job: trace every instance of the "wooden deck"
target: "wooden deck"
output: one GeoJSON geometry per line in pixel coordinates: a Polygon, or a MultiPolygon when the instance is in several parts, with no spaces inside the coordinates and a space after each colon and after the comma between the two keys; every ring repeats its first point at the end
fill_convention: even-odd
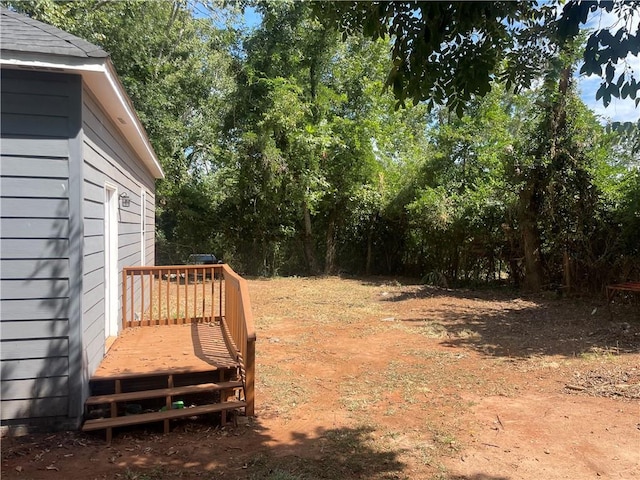
{"type": "Polygon", "coordinates": [[[116,340],[90,380],[91,396],[85,401],[85,414],[84,431],[105,430],[107,442],[111,441],[113,429],[130,425],[163,422],[165,434],[169,432],[171,420],[187,417],[216,413],[220,414],[222,423],[226,423],[227,413],[246,408],[244,386],[240,376],[240,364],[232,358],[224,339],[221,324],[214,322],[175,325],[145,326],[125,329],[116,340]]]}
{"type": "Polygon", "coordinates": [[[222,335],[221,326],[215,323],[193,323],[189,324],[137,327],[124,330],[116,340],[92,377],[92,380],[154,374],[199,372],[236,367],[237,363],[230,355],[222,335]]]}
{"type": "Polygon", "coordinates": [[[254,415],[255,333],[246,282],[226,265],[124,267],[122,278],[122,330],[89,381],[90,396],[85,401],[84,431],[105,430],[107,441],[111,441],[113,428],[163,421],[165,434],[170,431],[170,422],[177,419],[201,415],[216,414],[223,425],[228,415],[243,411],[245,415],[254,415]]]}

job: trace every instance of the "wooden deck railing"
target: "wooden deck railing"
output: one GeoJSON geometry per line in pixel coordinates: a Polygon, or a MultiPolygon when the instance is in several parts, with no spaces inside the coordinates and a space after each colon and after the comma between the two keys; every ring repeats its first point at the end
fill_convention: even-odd
{"type": "Polygon", "coordinates": [[[223,274],[225,286],[225,313],[222,318],[223,332],[229,349],[236,354],[242,368],[242,375],[245,386],[245,399],[247,404],[246,411],[248,416],[254,416],[255,347],[256,337],[247,282],[229,267],[223,264],[223,274]]]}
{"type": "Polygon", "coordinates": [[[256,337],[246,281],[225,264],[218,265],[197,265],[124,267],[122,275],[122,329],[140,326],[171,325],[198,322],[221,322],[223,334],[229,351],[239,361],[243,381],[245,386],[246,413],[252,417],[254,413],[255,343],[256,337]]]}
{"type": "Polygon", "coordinates": [[[223,276],[223,265],[208,265],[186,266],[167,266],[127,267],[123,268],[122,289],[122,327],[179,324],[219,320],[224,315],[223,294],[224,287],[223,276]]]}

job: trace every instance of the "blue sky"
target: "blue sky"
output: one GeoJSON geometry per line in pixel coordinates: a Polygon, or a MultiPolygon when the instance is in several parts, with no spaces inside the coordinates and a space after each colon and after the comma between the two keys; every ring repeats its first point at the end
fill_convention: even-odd
{"type": "Polygon", "coordinates": [[[244,14],[245,24],[251,28],[256,27],[260,24],[261,20],[261,15],[252,7],[246,7],[244,14]]]}
{"type": "MultiPolygon", "coordinates": [[[[579,78],[578,84],[582,100],[597,114],[605,121],[607,120],[624,122],[629,121],[634,122],[640,120],[640,106],[636,109],[634,100],[628,98],[624,100],[613,98],[611,104],[605,109],[601,100],[596,101],[595,96],[596,92],[600,85],[600,78],[594,76],[587,78],[579,78]]],[[[640,68],[635,67],[636,79],[640,73],[640,68]]],[[[638,64],[638,57],[634,60],[638,64]]]]}
{"type": "MultiPolygon", "coordinates": [[[[619,99],[613,98],[611,104],[605,109],[601,101],[596,101],[595,96],[596,92],[600,85],[601,79],[595,75],[590,77],[578,77],[578,85],[582,99],[594,112],[602,117],[603,121],[609,119],[612,121],[630,121],[634,122],[640,120],[640,105],[636,109],[634,100],[630,99],[619,99]]],[[[616,27],[619,23],[619,19],[613,12],[609,13],[600,11],[589,17],[586,27],[592,29],[607,27],[612,27],[612,33],[616,31],[616,27]]],[[[626,61],[634,73],[636,79],[640,81],[640,57],[636,56],[629,56],[626,61]]],[[[631,21],[631,27],[637,28],[640,18],[640,13],[639,11],[631,21]]],[[[623,65],[619,65],[616,74],[622,71],[623,65]]]]}

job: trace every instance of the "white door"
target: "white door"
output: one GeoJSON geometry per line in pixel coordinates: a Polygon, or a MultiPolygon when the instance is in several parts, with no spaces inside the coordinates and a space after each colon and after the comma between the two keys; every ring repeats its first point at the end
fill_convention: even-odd
{"type": "Polygon", "coordinates": [[[118,333],[118,218],[118,202],[117,187],[105,183],[104,220],[104,266],[105,276],[104,280],[105,292],[105,338],[116,337],[118,333]]]}

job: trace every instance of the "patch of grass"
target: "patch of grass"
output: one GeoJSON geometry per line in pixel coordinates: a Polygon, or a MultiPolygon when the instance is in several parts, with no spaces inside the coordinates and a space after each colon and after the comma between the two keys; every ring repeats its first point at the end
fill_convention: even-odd
{"type": "Polygon", "coordinates": [[[481,338],[481,335],[477,332],[473,330],[465,328],[457,332],[456,332],[454,336],[458,338],[467,339],[476,339],[476,340],[481,338]]]}
{"type": "Polygon", "coordinates": [[[159,467],[157,467],[149,471],[135,471],[128,468],[123,475],[120,474],[116,474],[116,478],[121,478],[125,480],[159,480],[172,477],[177,478],[182,476],[181,472],[171,472],[159,467]]]}
{"type": "Polygon", "coordinates": [[[405,331],[400,324],[396,321],[390,322],[386,322],[380,321],[377,323],[369,324],[365,325],[361,328],[355,331],[351,332],[351,338],[358,339],[364,339],[383,333],[393,330],[401,330],[405,331]]]}
{"type": "Polygon", "coordinates": [[[346,410],[350,412],[368,412],[374,402],[370,399],[359,397],[348,396],[350,397],[342,397],[341,401],[346,410]]]}
{"type": "Polygon", "coordinates": [[[367,414],[372,406],[381,400],[381,390],[378,385],[373,376],[363,379],[359,377],[350,376],[343,379],[340,385],[341,390],[340,401],[344,408],[351,413],[362,413],[367,414]]]}
{"type": "Polygon", "coordinates": [[[416,328],[417,332],[418,333],[428,338],[434,338],[439,339],[448,337],[449,335],[447,328],[441,324],[437,322],[429,321],[425,321],[422,325],[416,328]]]}
{"type": "MultiPolygon", "coordinates": [[[[401,431],[389,430],[379,437],[379,441],[392,450],[399,452],[399,457],[402,462],[423,468],[427,466],[427,470],[437,471],[436,475],[446,475],[446,469],[439,460],[442,456],[451,456],[451,452],[450,443],[444,445],[434,439],[430,442],[425,440],[421,432],[409,430],[401,431]]],[[[452,442],[455,447],[458,441],[452,435],[446,438],[444,431],[435,431],[435,435],[440,435],[439,439],[443,442],[452,442]]]]}
{"type": "Polygon", "coordinates": [[[434,450],[433,446],[429,445],[422,444],[417,446],[415,451],[418,459],[421,464],[428,466],[433,466],[435,459],[434,450]]]}
{"type": "Polygon", "coordinates": [[[259,476],[253,475],[252,474],[251,479],[258,480],[302,480],[303,477],[296,475],[290,473],[286,471],[278,469],[269,472],[265,477],[263,473],[259,474],[259,476]]]}
{"type": "Polygon", "coordinates": [[[403,453],[403,449],[393,445],[376,435],[376,429],[372,426],[361,425],[356,427],[332,429],[321,432],[321,437],[312,440],[314,454],[309,456],[300,456],[294,453],[286,456],[275,456],[261,454],[248,462],[247,469],[251,474],[251,480],[291,480],[324,479],[328,480],[358,478],[377,480],[395,479],[410,480],[403,472],[405,465],[400,459],[403,453]]]}
{"type": "Polygon", "coordinates": [[[430,480],[450,480],[450,478],[446,469],[444,466],[440,465],[438,468],[438,472],[433,476],[432,476],[430,480]]]}
{"type": "Polygon", "coordinates": [[[311,392],[309,388],[310,382],[298,377],[294,372],[287,370],[275,365],[259,365],[258,370],[259,374],[256,376],[258,385],[269,393],[275,403],[274,410],[279,414],[287,417],[298,406],[307,402],[311,396],[311,392]]]}
{"type": "Polygon", "coordinates": [[[446,432],[437,432],[433,434],[433,438],[437,445],[449,450],[454,453],[460,451],[461,447],[456,438],[453,434],[446,432]]]}
{"type": "Polygon", "coordinates": [[[429,380],[424,368],[417,367],[414,365],[408,365],[403,362],[395,361],[389,364],[387,369],[384,374],[384,381],[382,388],[388,390],[400,388],[402,397],[404,401],[411,404],[416,402],[416,396],[424,393],[429,380]]]}
{"type": "Polygon", "coordinates": [[[386,416],[394,416],[398,414],[400,409],[395,406],[390,406],[384,411],[383,415],[386,416]]]}
{"type": "MultiPolygon", "coordinates": [[[[444,325],[439,322],[425,318],[424,320],[420,320],[404,321],[400,319],[384,322],[381,320],[378,324],[368,325],[363,328],[355,334],[357,338],[362,338],[388,331],[400,331],[415,335],[420,335],[432,339],[454,338],[471,339],[480,339],[481,335],[477,332],[471,329],[461,329],[460,331],[452,332],[444,325]]],[[[388,318],[393,318],[393,315],[387,315],[388,318]]]]}
{"type": "Polygon", "coordinates": [[[296,467],[285,460],[283,460],[274,458],[261,453],[250,459],[245,466],[251,472],[250,479],[253,480],[300,480],[304,477],[291,473],[289,470],[296,467]],[[284,463],[284,465],[278,465],[278,463],[284,463]]]}
{"type": "Polygon", "coordinates": [[[480,387],[503,391],[502,382],[498,380],[496,385],[485,385],[486,381],[470,372],[463,370],[452,371],[446,368],[447,364],[458,361],[452,354],[443,353],[432,357],[435,361],[411,363],[404,360],[396,360],[389,363],[385,369],[370,370],[364,380],[360,377],[347,377],[342,381],[340,400],[345,409],[359,421],[364,421],[371,411],[372,407],[381,406],[383,415],[388,416],[399,415],[413,405],[424,404],[434,408],[445,404],[460,411],[465,411],[468,407],[460,395],[452,393],[446,396],[437,393],[443,390],[463,391],[476,390],[480,387]],[[397,400],[383,406],[380,402],[387,402],[391,395],[397,400]]]}
{"type": "MultiPolygon", "coordinates": [[[[410,334],[418,334],[430,338],[438,339],[445,338],[449,336],[448,330],[441,323],[426,320],[415,322],[409,322],[399,319],[392,321],[384,322],[381,320],[378,324],[368,325],[356,333],[357,338],[365,338],[369,336],[389,331],[401,331],[410,334]]],[[[386,315],[390,318],[393,318],[393,315],[386,315]]]]}
{"type": "Polygon", "coordinates": [[[585,360],[593,360],[597,359],[599,360],[603,359],[605,360],[614,358],[620,355],[620,350],[618,346],[612,347],[607,346],[601,347],[593,346],[588,351],[580,353],[579,357],[585,360]]]}

